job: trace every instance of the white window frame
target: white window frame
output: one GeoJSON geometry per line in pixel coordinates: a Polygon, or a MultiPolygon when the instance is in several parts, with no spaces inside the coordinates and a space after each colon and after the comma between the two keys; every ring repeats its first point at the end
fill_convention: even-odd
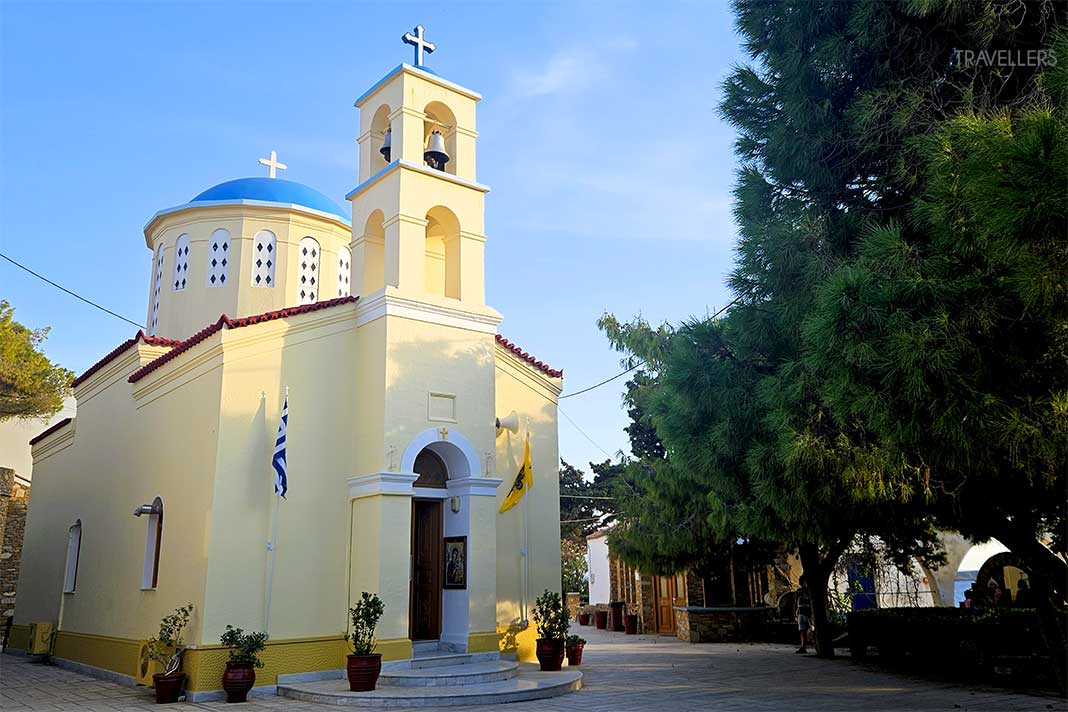
{"type": "Polygon", "coordinates": [[[160,554],[161,552],[164,509],[162,499],[157,496],[154,500],[152,506],[153,512],[148,516],[146,533],[141,590],[155,590],[158,585],[160,554]]]}
{"type": "Polygon", "coordinates": [[[321,275],[322,250],[319,241],[311,236],[305,236],[298,243],[298,268],[297,301],[298,305],[312,304],[318,301],[321,295],[321,275]]]}
{"type": "Polygon", "coordinates": [[[351,296],[351,250],[346,246],[340,246],[338,253],[337,297],[351,296]]]}
{"type": "Polygon", "coordinates": [[[188,271],[189,267],[190,237],[188,234],[182,234],[177,238],[175,249],[175,261],[172,282],[172,291],[183,291],[188,287],[189,277],[188,271]]]}
{"type": "Polygon", "coordinates": [[[163,244],[159,244],[156,249],[153,265],[153,283],[152,306],[149,335],[156,336],[158,329],[158,323],[160,300],[160,294],[163,274],[164,252],[163,244]]]}
{"type": "Polygon", "coordinates": [[[257,232],[254,237],[251,264],[252,268],[250,274],[251,286],[263,288],[273,288],[277,282],[275,278],[277,259],[277,238],[273,232],[265,229],[257,232]]]}
{"type": "Polygon", "coordinates": [[[210,288],[223,287],[229,278],[229,270],[231,262],[231,235],[228,229],[220,228],[212,232],[208,243],[207,258],[207,269],[206,286],[210,288]]]}
{"type": "Polygon", "coordinates": [[[64,582],[63,593],[75,593],[76,589],[78,572],[80,557],[80,550],[82,535],[82,523],[79,518],[69,529],[68,534],[68,546],[64,582]]]}

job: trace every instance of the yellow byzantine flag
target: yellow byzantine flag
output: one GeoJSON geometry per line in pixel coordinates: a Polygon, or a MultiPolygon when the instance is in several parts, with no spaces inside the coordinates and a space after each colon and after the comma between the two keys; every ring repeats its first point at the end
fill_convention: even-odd
{"type": "Polygon", "coordinates": [[[502,513],[509,510],[516,505],[523,496],[526,491],[532,488],[534,483],[531,459],[529,437],[525,443],[525,451],[523,464],[517,474],[514,483],[503,502],[499,511],[502,513]]]}

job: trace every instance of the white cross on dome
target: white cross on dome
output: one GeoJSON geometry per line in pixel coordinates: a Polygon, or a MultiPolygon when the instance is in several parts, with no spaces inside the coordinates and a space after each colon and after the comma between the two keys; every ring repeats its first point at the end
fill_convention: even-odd
{"type": "Polygon", "coordinates": [[[287,166],[277,161],[277,155],[275,150],[271,150],[269,159],[261,158],[259,160],[259,164],[269,167],[269,178],[276,178],[276,169],[286,170],[287,166]]]}

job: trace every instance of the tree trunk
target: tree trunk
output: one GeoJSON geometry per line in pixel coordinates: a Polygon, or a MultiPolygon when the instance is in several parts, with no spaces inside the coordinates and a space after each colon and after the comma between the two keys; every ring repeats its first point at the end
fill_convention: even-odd
{"type": "Polygon", "coordinates": [[[835,656],[833,642],[833,633],[830,626],[828,611],[828,597],[827,593],[829,577],[837,558],[829,562],[821,558],[817,545],[806,544],[799,547],[799,553],[812,605],[812,619],[817,657],[831,658],[835,656]]]}

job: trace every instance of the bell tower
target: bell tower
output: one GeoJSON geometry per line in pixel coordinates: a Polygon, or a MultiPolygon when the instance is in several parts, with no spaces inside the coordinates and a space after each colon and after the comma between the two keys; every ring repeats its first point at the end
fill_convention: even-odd
{"type": "Polygon", "coordinates": [[[435,49],[418,27],[402,39],[415,47],[415,64],[400,64],[354,102],[360,113],[359,185],[346,196],[352,204],[352,294],[359,296],[355,313],[355,401],[351,440],[352,477],[348,479],[352,511],[350,592],[377,591],[391,600],[378,629],[379,640],[437,639],[463,651],[476,640],[492,640],[484,650],[496,650],[496,496],[499,483],[490,461],[496,449],[496,327],[501,315],[484,303],[484,202],[488,188],[475,181],[475,110],[481,95],[442,78],[422,64],[424,56],[435,49]],[[467,588],[441,591],[429,571],[439,571],[431,554],[444,549],[444,538],[458,536],[479,544],[469,551],[467,588]],[[420,481],[433,461],[438,490],[420,481]]]}
{"type": "Polygon", "coordinates": [[[404,41],[415,46],[416,65],[400,64],[354,102],[360,112],[359,155],[359,185],[346,197],[352,202],[352,292],[366,299],[381,292],[460,309],[480,311],[485,308],[484,281],[484,197],[489,189],[475,181],[475,109],[481,95],[444,79],[422,64],[423,56],[435,48],[422,37],[422,28],[417,26],[415,34],[405,34],[404,41]]]}

